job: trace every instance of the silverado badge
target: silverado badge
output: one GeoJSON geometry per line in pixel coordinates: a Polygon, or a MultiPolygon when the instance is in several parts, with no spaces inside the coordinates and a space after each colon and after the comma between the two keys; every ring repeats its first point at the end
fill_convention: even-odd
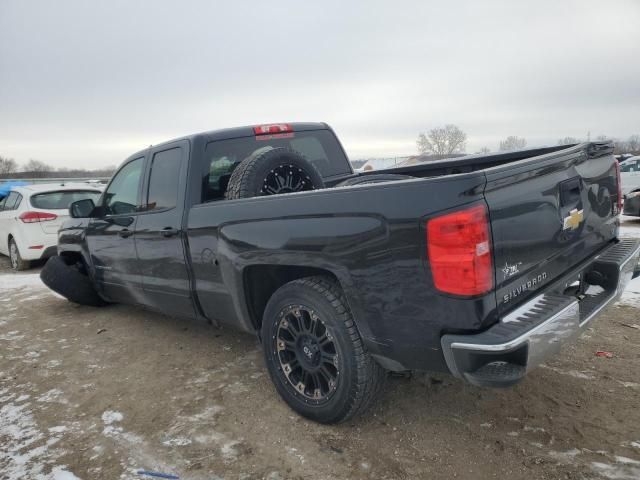
{"type": "Polygon", "coordinates": [[[563,230],[576,230],[584,220],[584,213],[583,209],[579,210],[578,209],[574,209],[570,211],[568,216],[563,219],[563,230]]]}

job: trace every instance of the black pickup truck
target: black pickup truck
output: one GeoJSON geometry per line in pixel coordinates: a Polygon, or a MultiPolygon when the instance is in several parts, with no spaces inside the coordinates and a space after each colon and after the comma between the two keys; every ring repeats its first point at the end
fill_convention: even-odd
{"type": "Polygon", "coordinates": [[[73,301],[95,305],[116,302],[141,305],[172,316],[189,317],[258,334],[263,346],[267,366],[278,393],[298,413],[320,422],[335,424],[367,409],[383,384],[387,371],[425,370],[447,372],[478,386],[512,386],[568,340],[580,333],[605,307],[615,301],[638,269],[640,242],[618,238],[621,201],[619,171],[609,143],[595,142],[435,161],[378,172],[354,173],[334,132],[323,123],[296,123],[227,129],[193,135],[148,148],[129,157],[114,176],[97,206],[87,199],[71,205],[71,217],[59,232],[58,256],[50,260],[41,273],[44,283],[73,301]]]}

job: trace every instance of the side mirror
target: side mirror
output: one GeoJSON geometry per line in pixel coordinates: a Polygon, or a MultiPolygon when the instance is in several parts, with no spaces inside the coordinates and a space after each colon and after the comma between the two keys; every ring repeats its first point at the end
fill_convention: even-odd
{"type": "Polygon", "coordinates": [[[71,218],[91,218],[95,208],[95,205],[92,199],[87,198],[73,202],[69,207],[69,211],[71,218]]]}

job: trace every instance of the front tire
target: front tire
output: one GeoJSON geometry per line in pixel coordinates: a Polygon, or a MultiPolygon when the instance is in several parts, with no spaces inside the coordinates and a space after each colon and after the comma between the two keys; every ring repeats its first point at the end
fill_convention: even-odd
{"type": "Polygon", "coordinates": [[[12,269],[16,271],[22,271],[26,270],[30,268],[30,262],[22,259],[17,245],[14,239],[12,237],[9,243],[9,256],[12,269]]]}
{"type": "Polygon", "coordinates": [[[376,398],[384,383],[386,373],[369,354],[365,348],[342,292],[336,282],[326,277],[317,276],[300,279],[288,283],[276,291],[267,304],[263,317],[262,338],[266,362],[271,378],[279,394],[290,407],[302,416],[321,423],[332,424],[346,421],[368,409],[376,398]]]}
{"type": "Polygon", "coordinates": [[[47,262],[40,273],[40,277],[44,284],[52,290],[68,299],[70,301],[81,305],[94,306],[102,306],[107,304],[96,291],[88,275],[82,272],[80,266],[73,262],[73,259],[66,259],[60,256],[52,256],[47,262]]]}

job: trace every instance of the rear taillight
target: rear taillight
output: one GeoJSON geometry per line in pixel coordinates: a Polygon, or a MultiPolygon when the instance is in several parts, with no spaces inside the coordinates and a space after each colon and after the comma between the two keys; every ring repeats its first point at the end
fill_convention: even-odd
{"type": "Polygon", "coordinates": [[[34,223],[50,221],[57,219],[57,215],[51,213],[43,212],[28,211],[21,214],[18,218],[24,223],[34,223]]]}
{"type": "Polygon", "coordinates": [[[291,126],[288,124],[271,124],[267,125],[260,125],[253,128],[255,135],[262,135],[284,133],[288,133],[293,131],[291,126]]]}
{"type": "Polygon", "coordinates": [[[621,168],[619,162],[615,159],[616,178],[617,184],[617,211],[613,213],[617,214],[622,211],[623,201],[622,189],[621,174],[621,168]]]}
{"type": "Polygon", "coordinates": [[[493,288],[494,276],[488,216],[485,205],[477,205],[470,208],[436,217],[431,219],[427,223],[427,239],[428,257],[435,286],[440,291],[456,295],[471,296],[485,294],[493,288]]]}

